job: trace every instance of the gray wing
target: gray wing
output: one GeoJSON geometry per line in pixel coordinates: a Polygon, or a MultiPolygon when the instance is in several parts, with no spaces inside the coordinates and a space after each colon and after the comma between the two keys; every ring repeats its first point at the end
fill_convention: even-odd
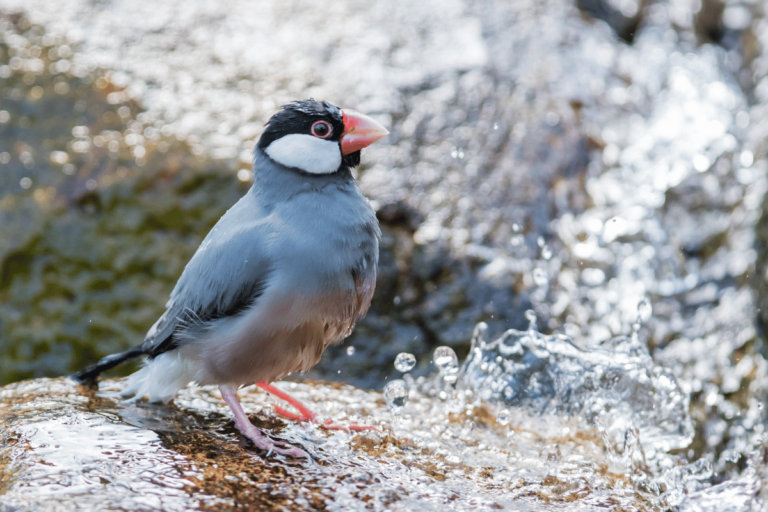
{"type": "Polygon", "coordinates": [[[248,207],[247,200],[244,198],[224,215],[204,240],[186,267],[170,296],[166,311],[149,331],[142,345],[143,351],[153,357],[179,346],[181,341],[174,335],[179,328],[187,327],[234,314],[254,303],[263,292],[271,273],[271,263],[265,252],[266,237],[264,224],[259,221],[243,221],[243,217],[257,213],[248,207]]]}

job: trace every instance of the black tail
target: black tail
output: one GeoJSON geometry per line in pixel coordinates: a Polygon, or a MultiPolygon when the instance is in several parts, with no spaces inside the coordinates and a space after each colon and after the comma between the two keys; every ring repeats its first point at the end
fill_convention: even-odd
{"type": "Polygon", "coordinates": [[[70,376],[70,378],[75,380],[79,383],[83,383],[93,381],[101,373],[125,362],[137,358],[146,353],[141,344],[121,353],[113,354],[105,357],[98,362],[70,376]]]}

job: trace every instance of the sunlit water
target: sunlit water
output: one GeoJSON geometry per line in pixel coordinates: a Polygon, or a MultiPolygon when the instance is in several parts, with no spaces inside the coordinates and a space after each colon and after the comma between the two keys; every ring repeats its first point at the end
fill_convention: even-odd
{"type": "Polygon", "coordinates": [[[175,400],[175,407],[114,399],[123,382],[106,381],[97,395],[62,379],[31,381],[5,387],[0,398],[0,422],[6,434],[0,467],[0,488],[5,489],[4,504],[42,510],[67,510],[85,507],[176,510],[268,503],[277,509],[308,510],[321,505],[330,510],[392,510],[441,510],[448,502],[458,510],[502,508],[520,510],[588,510],[609,505],[628,510],[660,510],[681,504],[685,510],[713,509],[751,502],[758,485],[753,469],[728,487],[695,493],[713,473],[706,458],[690,463],[669,451],[689,445],[693,434],[687,396],[671,373],[656,365],[635,336],[615,340],[589,352],[578,348],[567,337],[540,335],[533,324],[527,331],[510,331],[492,342],[485,339],[487,325],[477,325],[469,358],[458,368],[451,348],[439,346],[434,357],[438,369],[431,376],[390,382],[382,395],[341,385],[282,384],[291,393],[315,407],[322,417],[341,423],[377,426],[380,430],[355,433],[324,430],[309,424],[285,423],[276,418],[265,395],[252,386],[240,391],[242,401],[258,425],[275,437],[301,446],[313,456],[310,462],[254,453],[233,428],[229,413],[215,388],[187,388],[175,400]]]}
{"type": "MultiPolygon", "coordinates": [[[[420,318],[440,343],[460,347],[467,343],[477,320],[484,317],[493,336],[476,336],[467,364],[460,370],[448,349],[434,355],[438,376],[418,383],[408,375],[387,387],[394,411],[379,410],[377,422],[395,421],[397,434],[435,443],[443,459],[470,461],[482,442],[464,452],[438,436],[461,440],[468,423],[456,435],[443,420],[482,396],[501,431],[487,447],[525,438],[513,433],[520,413],[553,415],[530,431],[593,431],[595,460],[621,475],[651,503],[697,507],[682,496],[684,489],[713,510],[725,503],[747,503],[760,475],[748,462],[763,433],[766,366],[755,324],[755,230],[766,185],[764,151],[766,87],[756,87],[766,71],[758,58],[751,69],[738,52],[711,45],[694,45],[693,16],[680,1],[651,7],[631,47],[618,41],[604,25],[588,23],[566,3],[479,2],[469,6],[456,2],[415,6],[412,2],[373,3],[365,9],[341,2],[330,13],[311,1],[282,10],[271,3],[240,2],[221,8],[205,2],[164,3],[162,7],[127,2],[96,10],[87,2],[3,2],[0,6],[31,10],[33,20],[46,27],[59,51],[39,56],[22,36],[7,39],[18,54],[3,72],[36,75],[42,63],[60,75],[85,76],[102,68],[117,88],[111,100],[117,105],[133,97],[148,110],[125,134],[74,132],[68,150],[41,155],[66,174],[75,155],[113,142],[138,161],[162,135],[186,140],[196,153],[237,160],[247,183],[249,151],[267,116],[282,102],[311,95],[372,112],[393,127],[388,147],[373,147],[366,157],[373,163],[360,180],[376,204],[403,198],[426,215],[412,239],[425,253],[436,247],[478,269],[467,282],[429,282],[433,291],[403,289],[402,300],[423,303],[420,318]],[[529,306],[550,335],[522,330],[497,337],[510,323],[527,324],[521,312],[529,306]],[[739,82],[743,70],[754,77],[754,92],[739,82]],[[476,282],[501,291],[489,298],[476,282]],[[280,27],[267,41],[264,27],[280,27]],[[325,21],[343,19],[343,30],[325,21]],[[729,477],[721,486],[696,490],[729,477]],[[67,54],[64,41],[79,49],[67,54]]],[[[540,460],[561,461],[568,448],[549,439],[544,445],[518,444],[525,470],[541,477],[540,460]]],[[[13,177],[19,192],[40,190],[30,174],[13,177]]],[[[403,357],[394,366],[400,374],[412,370],[417,358],[403,357]]],[[[762,55],[766,30],[757,30],[756,52],[762,55]]],[[[613,488],[590,480],[595,489],[613,488]]],[[[754,25],[765,26],[757,12],[754,25]]]]}

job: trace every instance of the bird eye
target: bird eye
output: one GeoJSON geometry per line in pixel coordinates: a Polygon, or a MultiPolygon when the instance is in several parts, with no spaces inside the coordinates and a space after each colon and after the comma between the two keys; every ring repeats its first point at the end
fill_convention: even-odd
{"type": "Polygon", "coordinates": [[[311,130],[311,134],[319,138],[327,138],[331,135],[332,131],[332,127],[328,122],[324,121],[316,121],[312,126],[311,130]]]}

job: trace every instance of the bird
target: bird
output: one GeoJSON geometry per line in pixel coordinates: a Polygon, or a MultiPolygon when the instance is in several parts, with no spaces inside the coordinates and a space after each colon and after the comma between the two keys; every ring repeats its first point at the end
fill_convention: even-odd
{"type": "Polygon", "coordinates": [[[149,330],[143,342],[127,351],[107,356],[71,376],[78,383],[94,382],[100,373],[132,359],[146,356],[143,367],[128,377],[122,396],[167,403],[187,384],[217,385],[222,397],[232,411],[237,429],[263,451],[298,457],[307,455],[304,450],[265,435],[249,421],[236,395],[239,386],[255,384],[295,406],[300,415],[275,407],[278,412],[295,419],[316,421],[316,417],[298,401],[270,384],[294,372],[304,372],[316,365],[325,349],[349,336],[357,320],[365,316],[374,294],[381,233],[375,211],[353,177],[353,168],[360,164],[362,150],[389,133],[383,125],[365,114],[311,98],[282,106],[268,121],[254,149],[253,183],[247,193],[219,219],[192,256],[172,291],[164,312],[149,330]]]}

